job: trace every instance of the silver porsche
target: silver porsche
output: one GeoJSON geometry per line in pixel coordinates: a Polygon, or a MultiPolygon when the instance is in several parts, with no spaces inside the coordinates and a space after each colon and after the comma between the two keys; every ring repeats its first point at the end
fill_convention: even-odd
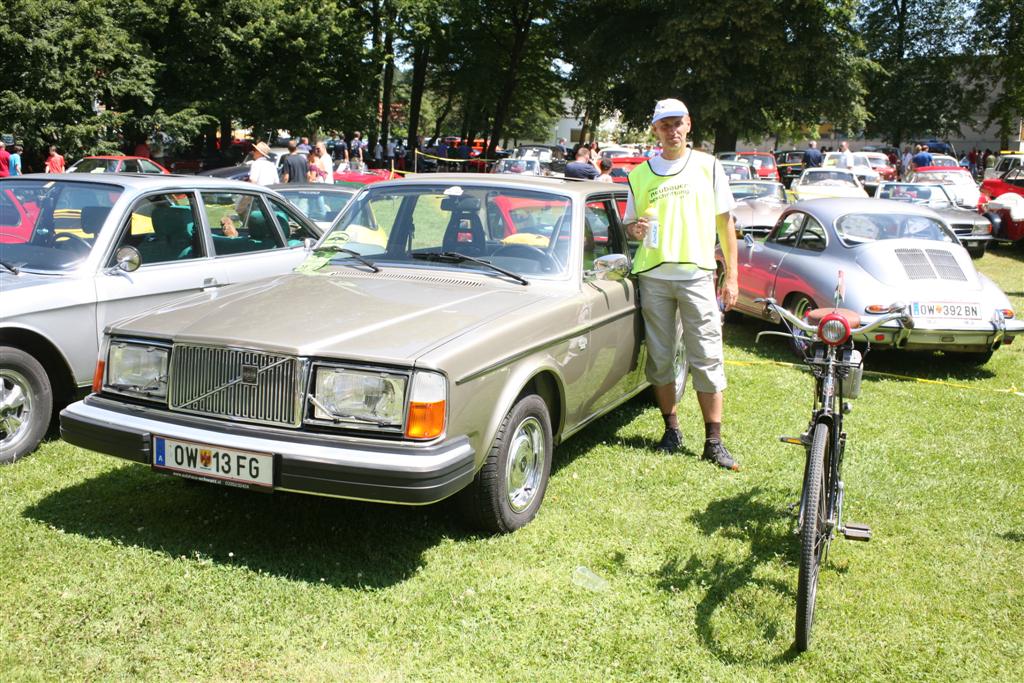
{"type": "Polygon", "coordinates": [[[966,250],[940,215],[925,206],[882,199],[824,199],[798,203],[787,209],[763,243],[747,235],[739,246],[739,295],[736,310],[761,319],[770,319],[757,298],[773,297],[800,317],[815,308],[832,304],[838,273],[843,272],[846,285],[844,307],[859,312],[867,323],[897,301],[909,303],[915,324],[913,330],[882,326],[861,342],[911,351],[941,351],[977,364],[987,362],[994,351],[1024,332],[1024,320],[1019,320],[1006,295],[991,280],[976,271],[966,250]]]}
{"type": "Polygon", "coordinates": [[[784,184],[772,181],[752,180],[732,180],[730,184],[730,189],[736,204],[733,214],[737,230],[762,237],[768,234],[777,221],[782,212],[788,207],[789,203],[784,184]]]}

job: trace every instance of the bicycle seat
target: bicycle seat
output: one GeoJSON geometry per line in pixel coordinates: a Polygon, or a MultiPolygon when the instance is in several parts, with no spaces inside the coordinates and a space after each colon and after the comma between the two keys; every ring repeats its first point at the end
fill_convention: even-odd
{"type": "Polygon", "coordinates": [[[844,317],[851,329],[859,328],[861,324],[860,314],[852,310],[843,308],[816,308],[806,313],[805,317],[811,324],[818,325],[825,316],[834,313],[836,313],[844,317]]]}

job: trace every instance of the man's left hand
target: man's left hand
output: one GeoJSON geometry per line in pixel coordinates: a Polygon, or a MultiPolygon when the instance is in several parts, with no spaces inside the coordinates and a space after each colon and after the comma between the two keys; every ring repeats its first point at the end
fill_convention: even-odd
{"type": "Polygon", "coordinates": [[[725,310],[727,311],[732,309],[736,302],[738,297],[738,281],[736,275],[727,275],[721,288],[720,294],[725,310]]]}

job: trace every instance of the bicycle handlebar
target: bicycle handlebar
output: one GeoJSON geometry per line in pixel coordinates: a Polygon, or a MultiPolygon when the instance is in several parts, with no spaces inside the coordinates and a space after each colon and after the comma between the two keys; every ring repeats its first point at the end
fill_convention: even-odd
{"type": "MultiPolygon", "coordinates": [[[[907,305],[903,304],[893,304],[890,308],[890,312],[870,323],[857,328],[851,328],[851,336],[869,332],[888,322],[895,320],[899,321],[900,325],[909,329],[913,329],[914,324],[907,305]]],[[[772,310],[795,327],[816,338],[817,334],[817,327],[807,323],[798,318],[788,310],[778,305],[774,298],[756,298],[753,302],[765,304],[766,310],[772,310]]]]}

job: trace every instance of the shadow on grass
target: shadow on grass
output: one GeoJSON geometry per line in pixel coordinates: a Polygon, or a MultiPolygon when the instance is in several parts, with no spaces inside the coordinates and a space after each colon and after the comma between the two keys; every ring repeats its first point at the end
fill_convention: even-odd
{"type": "Polygon", "coordinates": [[[24,517],[91,539],[104,539],[120,545],[141,547],[172,557],[237,566],[293,580],[372,590],[399,583],[414,574],[421,565],[423,552],[446,538],[468,538],[446,504],[422,508],[381,505],[283,493],[263,494],[198,483],[156,474],[141,466],[119,468],[49,495],[23,512],[24,517]]]}
{"type": "MultiPolygon", "coordinates": [[[[719,556],[708,558],[693,553],[682,565],[677,558],[666,562],[656,573],[659,589],[669,591],[699,587],[704,593],[695,608],[695,629],[704,646],[719,660],[726,663],[748,663],[758,658],[737,654],[721,641],[715,627],[715,615],[728,608],[730,597],[738,591],[753,586],[760,592],[773,591],[795,606],[795,594],[786,582],[760,576],[758,570],[761,565],[782,563],[796,572],[796,566],[789,558],[797,558],[799,551],[799,541],[793,533],[792,517],[784,507],[763,502],[785,496],[780,492],[766,492],[758,487],[728,498],[713,501],[702,511],[696,513],[690,518],[705,535],[723,537],[748,543],[746,555],[738,559],[719,556]]],[[[789,628],[780,624],[795,615],[793,611],[779,614],[777,619],[758,621],[764,641],[773,642],[789,628]]],[[[791,647],[773,658],[775,662],[789,661],[799,653],[791,647]]]]}
{"type": "Polygon", "coordinates": [[[611,443],[634,446],[639,442],[640,447],[650,447],[662,434],[653,435],[650,443],[637,439],[627,439],[617,436],[617,432],[637,418],[640,414],[649,409],[654,409],[654,403],[646,390],[609,413],[592,422],[555,449],[551,471],[552,475],[573,462],[576,458],[589,452],[600,443],[611,443]]]}
{"type": "Polygon", "coordinates": [[[1024,542],[1024,533],[1017,531],[1009,531],[999,535],[1000,537],[1006,540],[1014,542],[1020,543],[1024,542]]]}

